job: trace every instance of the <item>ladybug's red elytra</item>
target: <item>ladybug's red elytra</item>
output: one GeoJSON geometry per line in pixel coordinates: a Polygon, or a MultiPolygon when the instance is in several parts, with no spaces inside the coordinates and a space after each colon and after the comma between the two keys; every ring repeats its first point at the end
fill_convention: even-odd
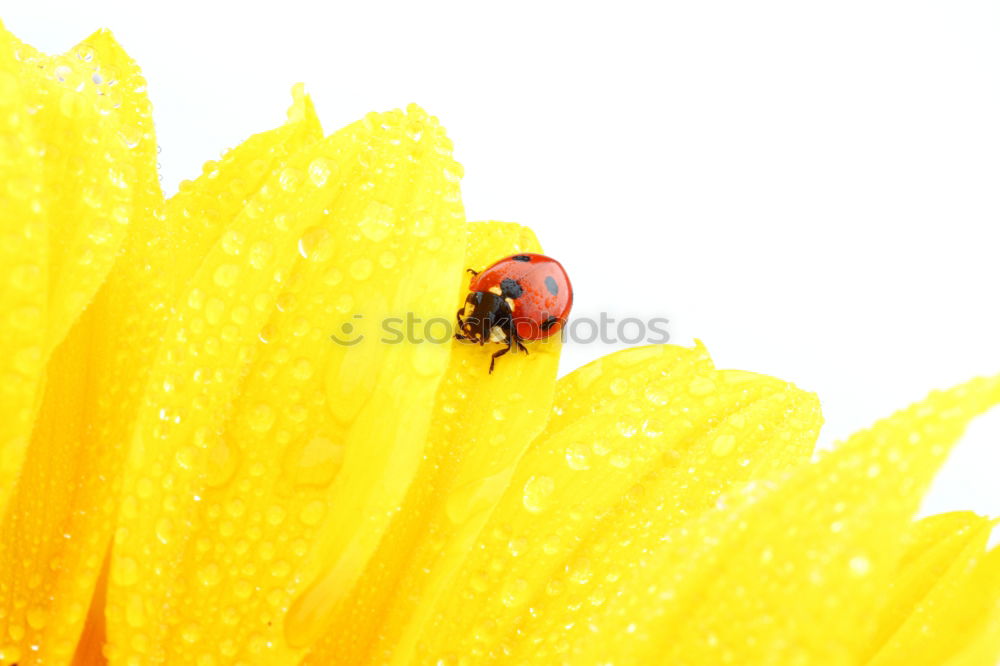
{"type": "Polygon", "coordinates": [[[484,344],[489,341],[507,345],[492,355],[489,372],[493,371],[496,359],[515,348],[528,353],[521,341],[538,340],[550,337],[561,329],[569,314],[573,299],[572,288],[565,270],[557,260],[540,254],[522,253],[503,258],[480,272],[466,269],[473,275],[464,307],[457,312],[458,332],[454,335],[458,339],[484,344]]]}

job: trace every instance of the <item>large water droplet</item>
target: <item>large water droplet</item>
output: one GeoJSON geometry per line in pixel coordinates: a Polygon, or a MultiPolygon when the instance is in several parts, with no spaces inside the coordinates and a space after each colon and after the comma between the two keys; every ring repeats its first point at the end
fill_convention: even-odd
{"type": "Polygon", "coordinates": [[[298,518],[306,525],[313,526],[318,524],[322,519],[325,513],[326,509],[325,503],[317,500],[308,503],[301,511],[298,518]]]}
{"type": "Polygon", "coordinates": [[[298,245],[299,252],[302,257],[314,262],[321,262],[328,261],[333,254],[335,244],[333,236],[328,229],[321,227],[314,227],[306,231],[306,232],[300,239],[298,245]]]}
{"type": "Polygon", "coordinates": [[[225,253],[234,256],[240,254],[246,239],[244,234],[235,230],[229,230],[223,234],[220,240],[220,245],[225,253]]]}
{"type": "Polygon", "coordinates": [[[135,584],[138,580],[139,576],[139,571],[137,563],[134,559],[127,557],[123,557],[113,562],[111,573],[112,578],[118,585],[127,586],[135,584]]]}
{"type": "Polygon", "coordinates": [[[698,377],[689,384],[689,391],[692,395],[699,396],[707,395],[714,391],[716,387],[713,381],[706,377],[698,377]]]}
{"type": "Polygon", "coordinates": [[[222,579],[221,571],[218,565],[214,563],[209,563],[199,569],[197,573],[197,576],[202,585],[209,586],[217,585],[222,579]]]}
{"type": "Polygon", "coordinates": [[[504,585],[501,592],[501,600],[504,605],[510,608],[516,607],[526,602],[528,597],[529,586],[526,580],[520,579],[507,581],[504,585]]]}
{"type": "Polygon", "coordinates": [[[535,512],[540,512],[545,510],[549,505],[555,486],[553,479],[547,476],[532,476],[526,482],[523,488],[523,504],[528,511],[535,512]]]}
{"type": "Polygon", "coordinates": [[[312,183],[319,188],[325,185],[333,170],[333,164],[327,159],[323,157],[318,157],[311,162],[308,168],[309,178],[312,183]]]}
{"type": "Polygon", "coordinates": [[[392,207],[378,202],[372,202],[366,209],[364,214],[359,223],[360,228],[365,237],[375,242],[383,241],[391,232],[394,222],[394,211],[392,207]]]}
{"type": "Polygon", "coordinates": [[[284,471],[289,481],[295,484],[313,486],[325,486],[331,482],[340,468],[343,460],[344,452],[344,446],[325,436],[317,435],[302,440],[289,448],[284,461],[284,471]]]}
{"type": "Polygon", "coordinates": [[[567,464],[571,469],[580,471],[589,469],[590,468],[588,451],[589,447],[583,444],[577,443],[567,447],[566,452],[566,458],[567,464]]]}
{"type": "Polygon", "coordinates": [[[279,175],[279,186],[284,190],[290,192],[294,192],[299,188],[303,181],[303,173],[297,169],[290,167],[285,167],[279,175]]]}
{"type": "Polygon", "coordinates": [[[350,268],[350,273],[353,279],[360,281],[367,279],[373,273],[373,265],[370,259],[364,258],[354,261],[350,268]]]}
{"type": "Polygon", "coordinates": [[[711,450],[713,454],[720,457],[725,456],[732,452],[735,447],[736,439],[733,434],[721,434],[716,437],[711,447],[711,450]]]}
{"type": "Polygon", "coordinates": [[[217,285],[224,288],[229,288],[235,285],[239,275],[239,267],[233,264],[223,264],[218,267],[214,274],[214,280],[217,285]]]}
{"type": "Polygon", "coordinates": [[[247,413],[247,423],[252,430],[259,432],[266,432],[272,427],[275,419],[275,414],[273,409],[268,405],[264,403],[258,403],[247,413]]]}
{"type": "Polygon", "coordinates": [[[853,574],[860,577],[868,574],[871,568],[871,561],[866,556],[858,555],[850,559],[848,564],[851,572],[853,574]]]}
{"type": "Polygon", "coordinates": [[[264,269],[270,262],[274,253],[273,246],[268,241],[258,241],[251,246],[249,252],[249,262],[252,267],[256,269],[264,269]]]}

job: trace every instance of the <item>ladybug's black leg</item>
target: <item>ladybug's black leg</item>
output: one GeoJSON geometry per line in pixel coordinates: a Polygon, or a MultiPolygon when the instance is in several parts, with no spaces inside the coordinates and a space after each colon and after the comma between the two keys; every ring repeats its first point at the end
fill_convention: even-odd
{"type": "Polygon", "coordinates": [[[502,356],[512,349],[512,344],[508,344],[506,348],[500,350],[494,353],[491,358],[491,362],[489,370],[490,375],[493,372],[496,359],[502,356]]]}
{"type": "Polygon", "coordinates": [[[480,273],[470,268],[465,269],[474,277],[478,275],[480,273]]]}
{"type": "Polygon", "coordinates": [[[528,352],[527,348],[523,345],[519,339],[516,339],[515,342],[517,346],[518,349],[526,354],[528,354],[528,352]]]}

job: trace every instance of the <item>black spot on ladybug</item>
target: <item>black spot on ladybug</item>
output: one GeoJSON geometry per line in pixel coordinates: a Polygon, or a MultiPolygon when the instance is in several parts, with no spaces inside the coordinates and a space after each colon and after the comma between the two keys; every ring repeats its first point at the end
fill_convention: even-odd
{"type": "Polygon", "coordinates": [[[504,278],[501,282],[501,289],[504,297],[516,299],[522,295],[523,291],[522,287],[514,280],[510,278],[504,278]]]}
{"type": "Polygon", "coordinates": [[[542,331],[547,331],[560,321],[556,316],[549,316],[541,325],[542,331]]]}
{"type": "Polygon", "coordinates": [[[547,276],[544,281],[547,289],[553,295],[558,295],[558,286],[556,282],[552,276],[547,276]]]}
{"type": "Polygon", "coordinates": [[[516,255],[510,258],[515,261],[525,262],[529,262],[531,261],[531,257],[527,255],[516,255]]]}

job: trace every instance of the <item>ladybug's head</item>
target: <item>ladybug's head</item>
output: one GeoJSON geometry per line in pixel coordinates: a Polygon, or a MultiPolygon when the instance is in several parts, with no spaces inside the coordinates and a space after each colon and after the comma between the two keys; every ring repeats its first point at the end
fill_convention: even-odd
{"type": "Polygon", "coordinates": [[[462,314],[459,318],[461,333],[465,338],[483,344],[489,341],[506,343],[509,339],[511,330],[512,318],[510,307],[503,297],[488,291],[473,291],[468,294],[462,314]]]}

